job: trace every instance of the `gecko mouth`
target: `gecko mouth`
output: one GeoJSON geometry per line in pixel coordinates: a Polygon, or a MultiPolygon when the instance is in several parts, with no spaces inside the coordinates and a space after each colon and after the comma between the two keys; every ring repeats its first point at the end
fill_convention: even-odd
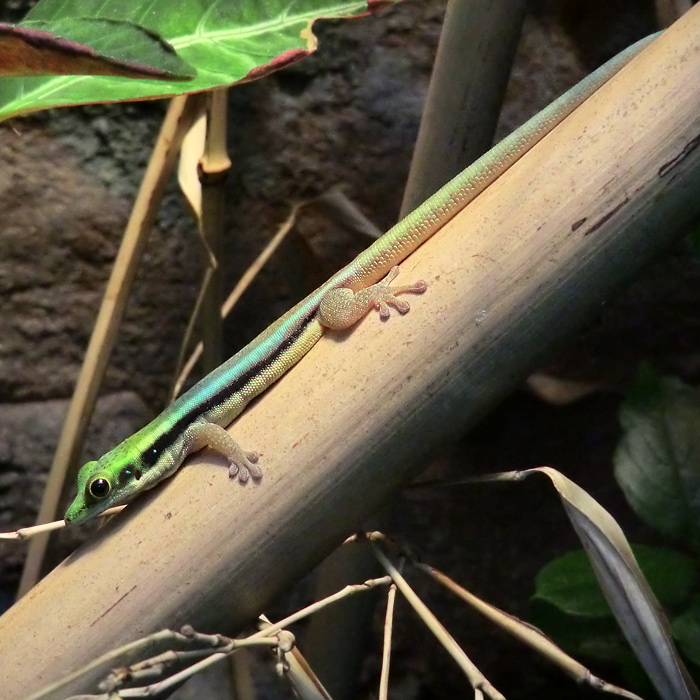
{"type": "Polygon", "coordinates": [[[64,519],[67,526],[76,525],[101,514],[113,505],[108,501],[101,503],[94,503],[89,506],[83,503],[74,503],[70,505],[65,514],[64,519]]]}

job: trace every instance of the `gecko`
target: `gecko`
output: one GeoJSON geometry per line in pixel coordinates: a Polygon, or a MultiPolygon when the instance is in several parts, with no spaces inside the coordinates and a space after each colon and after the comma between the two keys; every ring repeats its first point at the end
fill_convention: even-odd
{"type": "Polygon", "coordinates": [[[229,475],[243,482],[262,478],[258,453],[243,450],[226,429],[249,403],[282,376],[304,356],[326,331],[350,328],[374,308],[383,320],[389,319],[391,306],[402,314],[409,312],[409,304],[398,295],[425,292],[427,285],[423,281],[401,286],[390,286],[399,271],[397,265],[447,223],[655,38],[654,34],[627,48],[546,107],[436,192],[334,276],[291,309],[256,338],[168,406],[159,416],[101,457],[82,466],[77,475],[77,494],[64,516],[67,525],[87,522],[111,507],[125,503],[173,474],[190,454],[208,447],[224,456],[229,463],[229,475]]]}

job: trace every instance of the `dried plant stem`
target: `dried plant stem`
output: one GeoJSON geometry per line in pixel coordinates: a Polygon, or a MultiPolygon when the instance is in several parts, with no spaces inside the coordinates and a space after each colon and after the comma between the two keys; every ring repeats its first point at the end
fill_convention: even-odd
{"type": "Polygon", "coordinates": [[[395,608],[396,590],[396,584],[392,583],[388,590],[386,611],[384,627],[384,638],[382,656],[382,663],[378,699],[381,700],[387,700],[388,694],[392,640],[393,624],[393,617],[395,608]]]}
{"type": "MultiPolygon", "coordinates": [[[[227,316],[260,271],[294,226],[300,205],[295,205],[287,218],[265,248],[242,276],[224,303],[221,312],[222,319],[227,316]]],[[[200,341],[195,347],[192,353],[183,366],[174,382],[170,398],[172,400],[178,396],[185,382],[202,354],[203,345],[200,341]]]]}
{"type": "Polygon", "coordinates": [[[632,700],[642,700],[638,695],[608,683],[594,675],[583,665],[564,652],[539,630],[491,605],[480,599],[438,570],[426,564],[415,562],[415,566],[443,585],[507,633],[528,645],[578,682],[587,684],[595,689],[611,693],[632,700]]]}
{"type": "MultiPolygon", "coordinates": [[[[78,460],[88,424],[116,337],[133,281],[166,185],[172,171],[181,142],[195,112],[199,97],[192,95],[175,97],[171,101],[135,202],[105,293],[64,424],[48,478],[37,520],[38,525],[54,520],[68,471],[78,460]]],[[[49,538],[48,533],[32,538],[19,588],[19,597],[23,596],[38,581],[49,538]]]]}
{"type": "Polygon", "coordinates": [[[380,563],[389,574],[399,590],[421,619],[463,671],[476,692],[482,691],[493,700],[505,700],[504,696],[494,688],[467,656],[456,641],[412,589],[406,580],[376,544],[370,543],[374,553],[380,563]]]}

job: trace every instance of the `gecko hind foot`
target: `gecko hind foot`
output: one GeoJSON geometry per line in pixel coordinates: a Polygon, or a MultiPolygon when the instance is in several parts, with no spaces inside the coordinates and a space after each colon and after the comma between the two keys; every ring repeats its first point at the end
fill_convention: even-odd
{"type": "Polygon", "coordinates": [[[371,308],[378,309],[381,320],[385,321],[391,316],[390,307],[395,308],[399,313],[404,314],[410,310],[410,305],[406,302],[396,298],[399,294],[410,293],[424,293],[427,288],[426,282],[422,280],[412,284],[394,287],[388,286],[398,274],[400,268],[394,267],[382,280],[354,293],[348,288],[339,287],[331,290],[325,294],[319,306],[319,320],[322,325],[335,330],[343,330],[353,325],[367,313],[371,308]]]}
{"type": "Polygon", "coordinates": [[[396,298],[399,294],[408,293],[422,293],[426,291],[427,285],[425,281],[421,280],[409,285],[405,285],[394,287],[389,286],[399,273],[399,267],[395,266],[381,281],[370,287],[366,290],[371,294],[371,303],[379,312],[380,319],[385,321],[391,317],[390,307],[395,308],[401,315],[405,314],[410,310],[410,306],[408,302],[396,298]]]}

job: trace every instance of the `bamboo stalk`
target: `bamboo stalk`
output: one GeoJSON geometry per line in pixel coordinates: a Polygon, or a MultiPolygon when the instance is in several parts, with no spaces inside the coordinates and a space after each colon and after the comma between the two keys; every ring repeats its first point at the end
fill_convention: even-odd
{"type": "Polygon", "coordinates": [[[205,278],[199,327],[203,343],[202,369],[206,374],[221,364],[223,360],[221,307],[223,294],[222,285],[221,261],[224,244],[224,210],[225,184],[231,165],[226,146],[227,126],[227,111],[228,89],[222,89],[208,93],[208,106],[207,133],[204,152],[199,169],[202,192],[202,207],[201,230],[202,238],[207,248],[212,265],[205,278]]]}
{"type": "MultiPolygon", "coordinates": [[[[700,7],[696,6],[543,140],[403,264],[400,282],[425,279],[429,287],[405,317],[382,324],[372,315],[347,333],[328,333],[307,356],[236,421],[232,431],[246,448],[262,453],[263,481],[243,487],[229,480],[220,459],[206,453],[195,458],[161,488],[137,500],[0,619],[0,684],[7,700],[16,700],[99,654],[140,634],[188,623],[204,631],[235,632],[363,522],[444,445],[478,419],[572,332],[580,328],[635,271],[684,233],[700,213],[697,186],[700,176],[700,84],[691,78],[700,72],[700,7]]],[[[87,692],[86,680],[71,691],[87,692]]]]}
{"type": "Polygon", "coordinates": [[[401,209],[401,217],[405,216],[491,147],[521,29],[526,4],[524,0],[451,0],[448,4],[443,27],[401,209]]]}

